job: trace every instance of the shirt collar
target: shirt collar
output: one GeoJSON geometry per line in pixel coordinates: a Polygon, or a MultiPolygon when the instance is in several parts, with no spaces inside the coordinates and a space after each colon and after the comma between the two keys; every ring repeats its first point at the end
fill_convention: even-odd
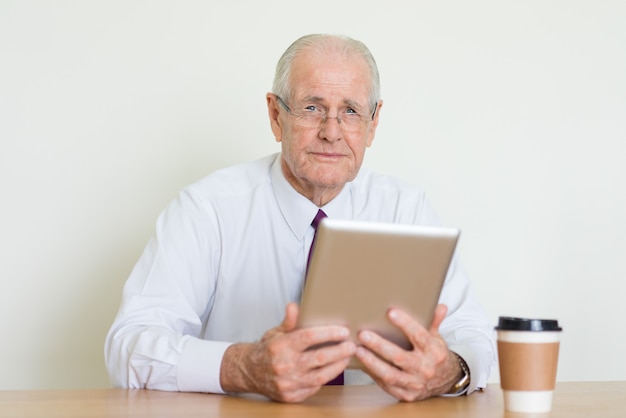
{"type": "MultiPolygon", "coordinates": [[[[299,239],[303,239],[313,219],[320,208],[308,199],[296,191],[287,180],[282,172],[281,163],[281,155],[279,152],[271,168],[271,175],[272,185],[278,205],[285,220],[294,235],[299,239]]],[[[352,212],[351,183],[347,183],[339,194],[330,202],[321,208],[330,218],[345,219],[349,219],[352,212]]]]}

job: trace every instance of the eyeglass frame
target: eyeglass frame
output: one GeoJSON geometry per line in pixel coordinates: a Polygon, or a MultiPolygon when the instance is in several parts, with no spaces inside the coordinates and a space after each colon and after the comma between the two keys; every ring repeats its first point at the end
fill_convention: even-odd
{"type": "MultiPolygon", "coordinates": [[[[291,115],[297,117],[301,117],[305,115],[303,114],[293,113],[291,109],[287,104],[281,97],[276,94],[274,94],[279,104],[291,115]]],[[[342,116],[329,117],[327,112],[323,112],[322,117],[320,121],[320,127],[324,123],[329,119],[336,119],[339,125],[342,126],[342,116]]],[[[371,115],[371,119],[365,119],[361,117],[361,121],[366,122],[373,121],[375,117],[377,109],[378,102],[376,102],[373,111],[371,115]]]]}

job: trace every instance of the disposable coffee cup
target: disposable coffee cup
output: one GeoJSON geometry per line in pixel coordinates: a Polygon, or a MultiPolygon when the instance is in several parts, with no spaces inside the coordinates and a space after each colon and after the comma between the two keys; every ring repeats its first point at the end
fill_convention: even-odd
{"type": "Polygon", "coordinates": [[[512,412],[535,413],[543,413],[551,411],[553,394],[556,381],[556,377],[560,338],[562,330],[557,320],[517,318],[513,317],[500,317],[496,328],[501,386],[503,392],[505,409],[512,412]]]}

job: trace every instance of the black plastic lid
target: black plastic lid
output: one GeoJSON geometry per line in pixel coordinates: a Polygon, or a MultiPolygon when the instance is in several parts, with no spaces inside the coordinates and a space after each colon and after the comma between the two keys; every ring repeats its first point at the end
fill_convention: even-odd
{"type": "Polygon", "coordinates": [[[511,331],[562,331],[562,328],[558,324],[558,320],[544,319],[534,319],[510,317],[500,317],[496,330],[511,331]]]}

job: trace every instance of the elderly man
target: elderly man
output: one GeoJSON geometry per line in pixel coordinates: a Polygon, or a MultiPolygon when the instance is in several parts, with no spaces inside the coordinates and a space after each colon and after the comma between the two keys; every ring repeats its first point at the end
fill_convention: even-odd
{"type": "Polygon", "coordinates": [[[110,376],[115,386],[220,393],[255,392],[283,402],[299,402],[316,393],[320,387],[342,373],[345,384],[377,383],[390,394],[406,402],[444,394],[461,395],[485,386],[495,359],[490,323],[473,295],[468,279],[454,258],[432,324],[428,329],[399,309],[390,309],[387,318],[411,340],[413,348],[407,351],[365,329],[354,342],[343,325],[296,328],[307,257],[314,233],[311,223],[320,208],[331,218],[432,225],[440,224],[422,191],[398,180],[361,169],[366,148],[372,144],[383,104],[379,97],[379,78],[376,64],[365,44],[347,37],[310,34],[295,41],[279,59],[272,92],[266,96],[271,129],[282,152],[257,161],[220,170],[184,189],[159,218],[155,233],[125,285],[121,307],[106,339],[105,356],[110,376]],[[365,366],[365,371],[345,369],[353,355],[365,366]],[[311,351],[311,346],[334,341],[311,351]]]}

